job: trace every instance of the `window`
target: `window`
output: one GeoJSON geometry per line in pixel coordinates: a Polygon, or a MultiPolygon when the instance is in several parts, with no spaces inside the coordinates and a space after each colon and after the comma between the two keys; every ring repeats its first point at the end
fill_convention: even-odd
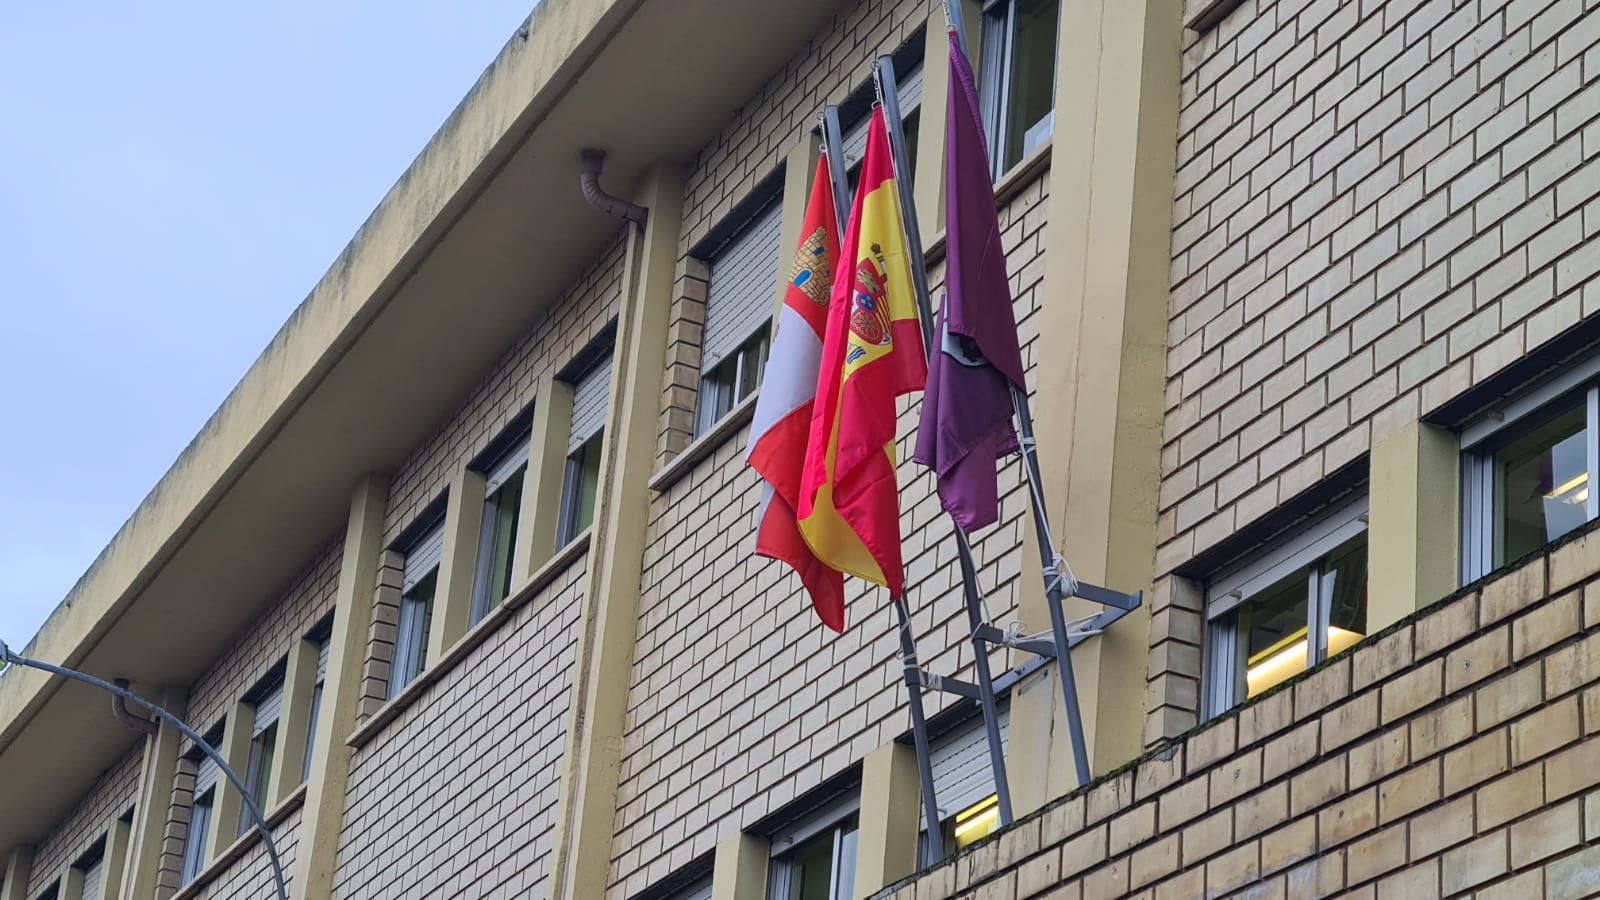
{"type": "MultiPolygon", "coordinates": [[[[196,747],[188,757],[195,762],[197,770],[186,840],[183,852],[180,883],[186,885],[192,881],[204,867],[206,860],[206,849],[220,772],[218,765],[208,754],[196,747]]],[[[214,747],[221,738],[221,727],[205,738],[214,747]]]]}
{"type": "Polygon", "coordinates": [[[59,894],[59,881],[53,883],[42,892],[38,896],[37,900],[58,900],[59,894]]]}
{"type": "Polygon", "coordinates": [[[1213,579],[1207,589],[1204,713],[1209,718],[1257,695],[1356,643],[1365,635],[1367,607],[1366,500],[1362,499],[1344,504],[1271,549],[1213,579]]]}
{"type": "Polygon", "coordinates": [[[853,796],[847,803],[834,806],[785,833],[774,836],[772,843],[774,854],[769,883],[768,900],[847,900],[853,896],[858,820],[855,810],[857,802],[853,796]]]}
{"type": "Polygon", "coordinates": [[[591,525],[595,508],[604,438],[604,423],[609,399],[612,359],[609,351],[579,379],[574,388],[572,419],[557,538],[557,548],[563,547],[591,525]]]}
{"type": "Polygon", "coordinates": [[[1600,360],[1565,371],[1562,377],[1522,397],[1462,430],[1463,523],[1461,576],[1464,584],[1537,550],[1597,517],[1600,499],[1590,488],[1600,471],[1600,387],[1594,380],[1600,360]]]}
{"type": "Polygon", "coordinates": [[[281,675],[259,691],[252,701],[255,705],[254,721],[244,780],[247,794],[246,803],[241,805],[237,834],[241,835],[253,828],[255,822],[248,804],[252,802],[265,813],[270,796],[272,768],[276,752],[279,721],[283,699],[283,683],[281,675]]]}
{"type": "MultiPolygon", "coordinates": [[[[943,850],[947,854],[970,845],[992,833],[999,827],[999,810],[984,719],[980,713],[933,740],[929,751],[938,811],[942,826],[943,850]]],[[[998,711],[999,725],[1003,750],[1008,745],[1009,729],[1009,709],[1003,705],[998,711]]],[[[930,865],[938,861],[931,858],[924,830],[920,839],[922,864],[930,865]]]]}
{"type": "Polygon", "coordinates": [[[780,239],[781,202],[775,197],[767,201],[711,258],[701,353],[702,365],[695,433],[702,434],[758,388],[769,351],[780,239]]]}
{"type": "Polygon", "coordinates": [[[443,524],[439,523],[416,542],[407,553],[402,580],[402,590],[393,659],[389,683],[389,697],[394,696],[421,673],[426,665],[426,656],[439,566],[443,548],[444,535],[443,524]]]}
{"type": "Polygon", "coordinates": [[[81,875],[81,885],[79,892],[79,900],[100,900],[102,895],[103,873],[103,859],[105,851],[105,839],[100,839],[93,848],[74,864],[73,868],[81,875]]]}
{"type": "MultiPolygon", "coordinates": [[[[922,68],[919,61],[912,68],[902,74],[897,64],[897,98],[902,121],[902,132],[905,138],[907,162],[914,173],[916,164],[922,92],[922,68]]],[[[861,164],[864,157],[867,135],[867,127],[871,108],[869,104],[842,134],[841,142],[847,173],[847,182],[852,194],[858,185],[861,164]]],[[[868,102],[876,101],[871,82],[866,86],[868,102]]],[[[920,41],[915,51],[920,58],[920,41]]],[[[897,173],[902,177],[911,177],[909,173],[897,173]]]]}
{"type": "Polygon", "coordinates": [[[996,179],[1045,143],[1053,131],[1053,115],[1060,0],[990,0],[985,4],[979,79],[980,101],[987,127],[991,159],[996,179]]]}
{"type": "MultiPolygon", "coordinates": [[[[486,492],[476,560],[469,624],[475,624],[506,598],[511,586],[512,564],[529,449],[528,441],[524,439],[485,468],[486,492]]],[[[527,425],[512,425],[513,433],[526,433],[527,425]]]]}
{"type": "Polygon", "coordinates": [[[311,771],[317,724],[320,715],[330,648],[330,637],[325,636],[319,640],[316,674],[310,701],[305,753],[302,768],[302,783],[308,781],[311,771]]]}

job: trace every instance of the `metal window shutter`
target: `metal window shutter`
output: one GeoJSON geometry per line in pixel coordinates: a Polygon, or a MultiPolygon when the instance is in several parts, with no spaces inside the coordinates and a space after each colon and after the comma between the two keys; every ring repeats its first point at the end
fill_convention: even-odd
{"type": "MultiPolygon", "coordinates": [[[[841,145],[844,154],[846,171],[851,170],[861,162],[864,155],[867,136],[867,126],[870,119],[870,113],[854,125],[841,137],[841,145]]],[[[922,92],[922,66],[918,66],[898,81],[897,94],[901,116],[909,117],[911,113],[920,107],[922,92]]]]}
{"type": "Polygon", "coordinates": [[[325,681],[326,672],[329,659],[331,639],[324,639],[319,645],[316,675],[316,683],[320,684],[325,681]]]}
{"type": "Polygon", "coordinates": [[[493,464],[485,474],[486,482],[486,494],[491,494],[527,463],[529,455],[529,443],[525,440],[508,451],[497,461],[493,464]]]}
{"type": "Polygon", "coordinates": [[[569,454],[601,430],[604,425],[609,397],[613,356],[608,352],[576,385],[574,391],[572,417],[568,448],[569,454]]]}
{"type": "Polygon", "coordinates": [[[84,871],[81,900],[101,900],[102,864],[98,860],[84,871]]]}
{"type": "Polygon", "coordinates": [[[403,575],[403,591],[408,591],[438,566],[442,557],[444,534],[443,523],[420,540],[407,552],[403,575]]]}
{"type": "Polygon", "coordinates": [[[283,696],[282,683],[268,692],[256,705],[252,736],[254,738],[278,721],[281,711],[283,696]]]}
{"type": "Polygon", "coordinates": [[[711,264],[702,345],[702,372],[707,371],[729,356],[764,323],[770,321],[774,309],[781,222],[781,202],[774,200],[753,217],[740,233],[721,250],[711,264]]]}
{"type": "MultiPolygon", "coordinates": [[[[983,718],[979,714],[957,729],[937,739],[929,749],[939,816],[946,819],[993,793],[994,785],[983,718]]],[[[999,726],[1003,748],[1008,746],[1009,708],[1002,708],[999,712],[999,726]]]]}
{"type": "Polygon", "coordinates": [[[220,769],[216,762],[208,755],[202,755],[199,761],[194,794],[197,799],[217,784],[220,776],[220,769]]]}

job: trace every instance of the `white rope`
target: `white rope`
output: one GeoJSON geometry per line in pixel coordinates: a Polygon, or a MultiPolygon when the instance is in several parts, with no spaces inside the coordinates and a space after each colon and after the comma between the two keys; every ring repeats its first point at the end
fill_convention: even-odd
{"type": "Polygon", "coordinates": [[[1037,465],[1028,465],[1028,459],[1036,459],[1036,439],[1031,436],[1019,436],[1019,446],[1026,458],[1023,467],[1026,480],[1029,486],[1031,497],[1044,533],[1044,540],[1052,555],[1051,563],[1042,568],[1047,592],[1058,592],[1062,600],[1078,595],[1078,582],[1067,560],[1057,549],[1045,510],[1042,488],[1031,476],[1037,465]]]}

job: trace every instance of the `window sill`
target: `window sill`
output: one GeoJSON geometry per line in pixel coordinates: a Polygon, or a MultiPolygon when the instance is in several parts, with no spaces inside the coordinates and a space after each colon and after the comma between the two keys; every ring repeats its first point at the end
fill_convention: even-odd
{"type": "MultiPolygon", "coordinates": [[[[248,851],[261,841],[261,831],[253,827],[226,848],[189,883],[172,896],[172,900],[187,900],[197,896],[210,884],[246,855],[248,851]]],[[[304,804],[307,792],[307,783],[302,783],[275,807],[265,813],[268,829],[275,829],[304,804]]],[[[289,878],[289,872],[284,872],[285,878],[289,878]]]]}
{"type": "Polygon", "coordinates": [[[1202,0],[1198,4],[1195,13],[1185,23],[1185,27],[1196,32],[1203,32],[1216,25],[1231,12],[1242,4],[1243,0],[1202,0]]]}
{"type": "Polygon", "coordinates": [[[745,425],[753,419],[754,408],[760,393],[759,387],[658,471],[648,482],[648,487],[655,492],[665,492],[699,462],[710,456],[745,425]]]}
{"type": "Polygon", "coordinates": [[[512,619],[517,610],[531,602],[533,598],[586,553],[590,546],[592,529],[585,530],[559,550],[501,603],[474,625],[434,662],[349,735],[344,743],[355,750],[368,743],[448,672],[454,668],[499,628],[512,619]]]}

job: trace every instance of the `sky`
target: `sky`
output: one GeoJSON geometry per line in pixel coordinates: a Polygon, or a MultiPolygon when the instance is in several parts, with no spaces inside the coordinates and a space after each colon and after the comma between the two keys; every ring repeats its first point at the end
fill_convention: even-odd
{"type": "Polygon", "coordinates": [[[0,570],[0,640],[22,647],[191,439],[538,1],[476,0],[470,3],[351,0],[289,0],[260,4],[160,0],[98,3],[17,3],[0,10],[0,570]]]}

